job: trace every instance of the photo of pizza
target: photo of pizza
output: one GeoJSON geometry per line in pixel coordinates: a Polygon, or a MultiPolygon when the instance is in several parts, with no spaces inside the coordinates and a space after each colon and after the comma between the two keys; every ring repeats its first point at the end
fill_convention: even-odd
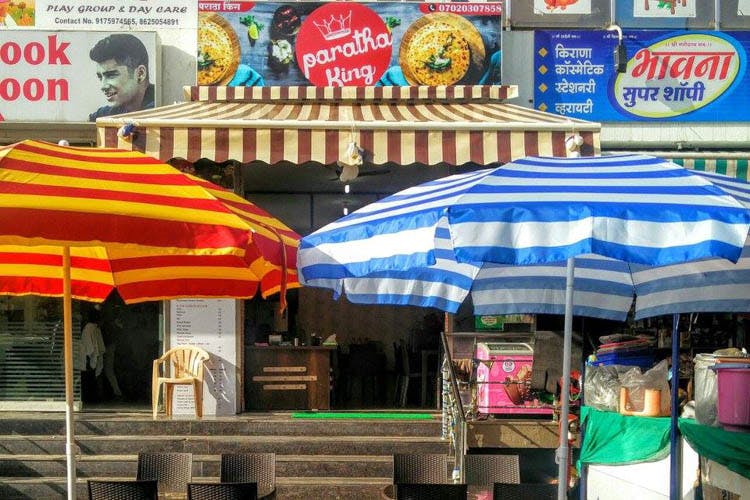
{"type": "Polygon", "coordinates": [[[197,67],[198,71],[197,85],[223,85],[231,80],[238,66],[240,54],[239,40],[236,33],[223,17],[213,14],[199,14],[197,67]]]}
{"type": "Polygon", "coordinates": [[[484,43],[479,33],[474,26],[461,16],[449,13],[436,13],[426,15],[416,21],[407,29],[402,41],[399,54],[400,64],[405,77],[410,84],[432,86],[457,84],[481,70],[485,55],[484,43]]]}

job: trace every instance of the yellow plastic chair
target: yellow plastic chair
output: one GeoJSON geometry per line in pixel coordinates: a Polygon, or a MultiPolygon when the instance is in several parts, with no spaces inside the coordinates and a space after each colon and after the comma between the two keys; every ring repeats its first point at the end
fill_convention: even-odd
{"type": "Polygon", "coordinates": [[[203,349],[190,345],[173,347],[153,362],[152,391],[152,402],[153,418],[156,418],[158,411],[159,394],[161,386],[165,385],[164,398],[165,414],[171,417],[174,386],[179,385],[193,385],[196,417],[202,417],[203,386],[204,374],[204,362],[209,359],[209,354],[203,349]],[[161,366],[172,364],[172,377],[165,376],[166,371],[162,372],[161,366]]]}

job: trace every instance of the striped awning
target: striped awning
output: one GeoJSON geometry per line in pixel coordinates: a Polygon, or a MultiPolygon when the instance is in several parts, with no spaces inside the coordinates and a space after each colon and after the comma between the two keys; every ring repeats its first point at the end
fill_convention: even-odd
{"type": "Polygon", "coordinates": [[[231,159],[243,162],[260,161],[272,164],[282,162],[331,164],[344,158],[348,145],[353,142],[363,149],[365,160],[374,164],[437,164],[460,165],[471,162],[482,164],[505,162],[525,156],[566,156],[565,139],[574,134],[582,135],[584,142],[580,153],[593,156],[600,151],[600,124],[569,118],[501,102],[518,95],[516,86],[470,86],[418,87],[185,87],[190,101],[143,111],[97,119],[97,139],[100,146],[138,150],[165,161],[177,156],[192,161],[202,158],[223,161],[231,159]],[[134,126],[132,135],[125,137],[117,132],[126,123],[134,126]]]}
{"type": "MultiPolygon", "coordinates": [[[[746,181],[750,180],[749,174],[750,162],[750,151],[699,151],[689,152],[677,150],[671,151],[646,151],[640,150],[636,152],[666,159],[689,169],[725,175],[746,181]]],[[[607,151],[604,153],[614,155],[635,152],[631,151],[607,151]]]]}

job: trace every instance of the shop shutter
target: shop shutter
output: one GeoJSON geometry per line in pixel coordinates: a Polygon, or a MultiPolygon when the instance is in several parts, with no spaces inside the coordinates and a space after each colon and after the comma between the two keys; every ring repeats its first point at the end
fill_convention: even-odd
{"type": "MultiPolygon", "coordinates": [[[[4,410],[63,409],[65,398],[63,363],[63,329],[61,321],[39,321],[31,323],[9,321],[0,326],[0,409],[4,410]]],[[[80,402],[80,372],[74,371],[74,395],[76,400],[80,402]]],[[[73,332],[80,332],[80,322],[74,319],[73,332]]],[[[78,350],[78,335],[74,335],[74,357],[78,350]]]]}

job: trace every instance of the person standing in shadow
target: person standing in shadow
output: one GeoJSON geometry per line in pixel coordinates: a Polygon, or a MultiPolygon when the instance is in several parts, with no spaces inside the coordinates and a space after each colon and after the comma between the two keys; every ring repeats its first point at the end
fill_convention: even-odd
{"type": "Polygon", "coordinates": [[[86,321],[82,330],[80,345],[80,355],[81,385],[82,401],[89,403],[95,403],[100,401],[102,397],[102,392],[98,379],[102,372],[104,367],[104,358],[105,347],[101,330],[101,314],[97,305],[88,310],[86,321]]]}
{"type": "Polygon", "coordinates": [[[121,400],[122,394],[115,372],[115,362],[118,342],[123,330],[123,322],[122,318],[121,307],[115,305],[113,317],[103,326],[103,337],[105,348],[103,359],[103,372],[106,379],[110,386],[114,400],[121,400]]]}

